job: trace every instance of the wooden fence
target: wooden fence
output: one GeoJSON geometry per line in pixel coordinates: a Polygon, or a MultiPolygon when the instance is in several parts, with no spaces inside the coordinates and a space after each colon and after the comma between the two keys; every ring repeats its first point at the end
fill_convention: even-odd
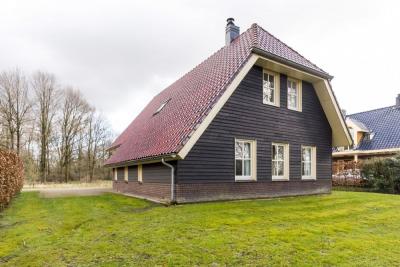
{"type": "Polygon", "coordinates": [[[333,186],[347,186],[364,187],[366,184],[366,180],[362,176],[362,162],[348,161],[340,161],[332,163],[332,182],[333,186]]]}

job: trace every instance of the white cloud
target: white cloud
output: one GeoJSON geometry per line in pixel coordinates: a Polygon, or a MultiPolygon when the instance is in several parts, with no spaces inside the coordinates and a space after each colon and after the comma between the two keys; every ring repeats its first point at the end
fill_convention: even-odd
{"type": "Polygon", "coordinates": [[[251,1],[177,1],[35,1],[8,0],[0,2],[0,71],[18,66],[28,72],[39,69],[55,73],[61,83],[80,88],[86,97],[106,115],[115,130],[119,133],[133,120],[152,97],[221,47],[224,43],[225,18],[232,16],[243,31],[256,22],[334,76],[333,85],[341,106],[351,112],[355,112],[393,104],[396,94],[400,92],[397,80],[397,64],[400,60],[400,38],[397,32],[400,19],[396,12],[400,9],[398,2],[354,1],[251,1]]]}

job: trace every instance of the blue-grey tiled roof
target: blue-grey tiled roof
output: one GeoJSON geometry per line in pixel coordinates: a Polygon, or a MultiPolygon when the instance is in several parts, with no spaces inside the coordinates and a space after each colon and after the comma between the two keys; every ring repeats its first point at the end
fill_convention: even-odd
{"type": "Polygon", "coordinates": [[[374,137],[370,140],[368,140],[365,138],[361,141],[356,149],[361,150],[375,150],[379,149],[400,148],[400,108],[395,106],[387,107],[369,111],[354,114],[347,116],[351,119],[357,120],[367,127],[374,137]]]}

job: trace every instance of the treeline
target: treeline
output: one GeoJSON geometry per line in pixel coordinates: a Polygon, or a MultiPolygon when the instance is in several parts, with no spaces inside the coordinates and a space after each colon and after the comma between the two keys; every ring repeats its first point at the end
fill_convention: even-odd
{"type": "Polygon", "coordinates": [[[110,172],[102,166],[107,156],[106,148],[110,145],[113,138],[113,134],[109,125],[104,118],[83,96],[79,90],[60,85],[53,74],[39,71],[29,76],[17,69],[10,71],[4,71],[0,73],[0,148],[14,151],[23,159],[25,168],[25,177],[28,182],[68,182],[72,180],[91,181],[95,179],[109,178],[110,172]]]}

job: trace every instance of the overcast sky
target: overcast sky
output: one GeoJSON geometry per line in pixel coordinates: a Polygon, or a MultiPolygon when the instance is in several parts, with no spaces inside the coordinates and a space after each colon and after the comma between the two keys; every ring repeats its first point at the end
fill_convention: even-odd
{"type": "Polygon", "coordinates": [[[37,69],[55,74],[61,84],[73,86],[80,89],[92,105],[96,106],[109,120],[117,134],[125,129],[152,97],[224,45],[224,32],[227,17],[234,17],[242,32],[256,22],[320,67],[334,76],[332,84],[341,107],[352,113],[395,104],[395,97],[400,91],[400,1],[310,1],[306,0],[296,1],[171,1],[76,1],[0,0],[0,70],[9,70],[17,66],[29,74],[37,69]]]}

